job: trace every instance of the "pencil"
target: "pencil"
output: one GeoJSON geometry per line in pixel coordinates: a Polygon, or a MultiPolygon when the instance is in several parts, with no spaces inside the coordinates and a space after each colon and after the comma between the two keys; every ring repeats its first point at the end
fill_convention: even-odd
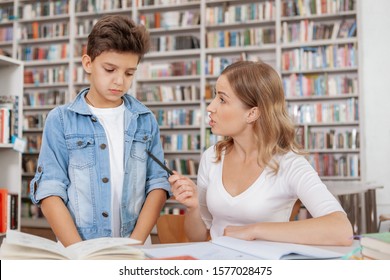
{"type": "Polygon", "coordinates": [[[174,174],[172,170],[171,170],[165,165],[157,158],[149,151],[147,150],[145,150],[148,155],[158,164],[166,171],[168,172],[168,174],[172,175],[174,174]]]}

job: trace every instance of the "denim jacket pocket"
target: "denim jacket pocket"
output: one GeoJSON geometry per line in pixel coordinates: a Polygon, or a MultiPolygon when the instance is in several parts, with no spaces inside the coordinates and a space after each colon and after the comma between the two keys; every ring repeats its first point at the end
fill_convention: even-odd
{"type": "Polygon", "coordinates": [[[137,131],[134,136],[134,138],[131,149],[131,157],[142,161],[146,161],[147,156],[145,151],[148,147],[147,148],[147,143],[151,141],[151,135],[149,132],[143,131],[137,131]]]}
{"type": "Polygon", "coordinates": [[[69,154],[69,166],[76,168],[84,168],[89,167],[93,165],[95,161],[95,140],[91,137],[82,137],[79,136],[66,139],[66,143],[69,154]]]}

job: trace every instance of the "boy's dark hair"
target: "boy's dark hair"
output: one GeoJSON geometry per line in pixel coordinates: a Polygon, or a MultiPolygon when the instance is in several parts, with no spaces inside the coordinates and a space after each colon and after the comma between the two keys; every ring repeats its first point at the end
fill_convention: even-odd
{"type": "Polygon", "coordinates": [[[93,60],[102,53],[106,51],[127,52],[131,52],[139,56],[139,61],[149,51],[150,45],[150,39],[149,34],[143,25],[136,25],[129,17],[122,15],[108,15],[102,17],[94,26],[88,37],[87,50],[87,55],[93,60]]]}

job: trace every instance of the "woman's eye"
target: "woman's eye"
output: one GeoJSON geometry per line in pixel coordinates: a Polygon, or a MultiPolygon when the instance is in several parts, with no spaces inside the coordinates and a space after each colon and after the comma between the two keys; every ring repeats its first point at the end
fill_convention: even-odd
{"type": "Polygon", "coordinates": [[[220,102],[221,103],[225,103],[225,100],[223,98],[219,98],[220,102]]]}
{"type": "Polygon", "coordinates": [[[113,69],[106,69],[108,68],[104,69],[108,72],[113,72],[115,70],[113,69]]]}

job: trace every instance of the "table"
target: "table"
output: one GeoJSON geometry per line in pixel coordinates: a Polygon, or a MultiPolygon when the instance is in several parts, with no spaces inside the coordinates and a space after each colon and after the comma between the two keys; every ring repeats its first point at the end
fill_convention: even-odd
{"type": "Polygon", "coordinates": [[[383,188],[383,185],[375,183],[369,182],[334,181],[323,181],[329,190],[340,202],[353,226],[354,234],[358,235],[364,233],[377,232],[378,227],[376,197],[376,189],[383,188]]]}

